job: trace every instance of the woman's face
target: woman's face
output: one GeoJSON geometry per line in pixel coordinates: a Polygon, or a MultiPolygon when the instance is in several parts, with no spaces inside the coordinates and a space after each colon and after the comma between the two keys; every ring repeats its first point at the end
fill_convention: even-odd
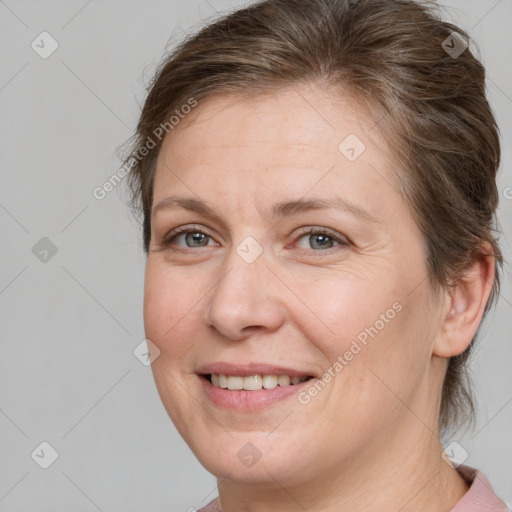
{"type": "Polygon", "coordinates": [[[161,352],[152,365],[158,391],[169,416],[198,459],[213,474],[240,481],[273,483],[276,476],[282,485],[334,476],[350,466],[352,473],[387,454],[403,452],[400,448],[428,426],[435,427],[442,368],[431,355],[440,324],[440,309],[428,284],[424,240],[403,200],[393,185],[393,165],[373,119],[349,97],[334,99],[318,88],[295,87],[277,94],[244,99],[221,95],[202,103],[166,137],[159,156],[155,178],[151,241],[145,276],[144,320],[146,336],[161,352]],[[286,375],[311,379],[289,387],[286,375]],[[188,231],[174,236],[178,227],[188,231]]]}

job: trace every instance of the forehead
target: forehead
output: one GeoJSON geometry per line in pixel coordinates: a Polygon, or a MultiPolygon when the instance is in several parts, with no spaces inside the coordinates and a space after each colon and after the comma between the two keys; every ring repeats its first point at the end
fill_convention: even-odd
{"type": "Polygon", "coordinates": [[[308,85],[289,88],[276,93],[255,96],[224,94],[202,100],[165,138],[159,155],[155,180],[155,203],[172,183],[181,188],[185,183],[209,187],[221,180],[225,181],[226,191],[238,181],[244,181],[246,186],[256,185],[256,179],[274,190],[285,182],[292,192],[302,195],[309,181],[316,180],[331,169],[322,186],[336,186],[341,178],[352,189],[357,186],[369,187],[389,173],[389,154],[385,143],[375,128],[375,123],[367,108],[350,96],[331,93],[318,87],[308,85]]]}
{"type": "Polygon", "coordinates": [[[372,129],[373,121],[367,108],[350,96],[337,94],[312,85],[297,85],[277,92],[251,96],[225,93],[206,98],[198,102],[198,106],[179,123],[165,138],[162,150],[172,142],[189,150],[210,146],[220,148],[229,144],[230,151],[242,144],[246,147],[259,144],[304,146],[339,142],[350,133],[359,134],[361,139],[375,136],[372,129]]]}
{"type": "Polygon", "coordinates": [[[286,88],[278,92],[255,95],[224,93],[202,99],[192,111],[181,119],[165,137],[159,155],[159,161],[172,159],[175,165],[181,160],[188,162],[208,159],[222,152],[226,164],[238,158],[254,158],[260,169],[266,160],[270,166],[277,155],[281,162],[297,163],[297,157],[309,164],[314,160],[319,163],[326,159],[340,156],[340,144],[348,138],[357,145],[356,153],[363,149],[380,153],[380,158],[389,156],[385,143],[379,135],[375,122],[366,106],[352,95],[339,91],[327,90],[317,85],[305,84],[286,88]]]}

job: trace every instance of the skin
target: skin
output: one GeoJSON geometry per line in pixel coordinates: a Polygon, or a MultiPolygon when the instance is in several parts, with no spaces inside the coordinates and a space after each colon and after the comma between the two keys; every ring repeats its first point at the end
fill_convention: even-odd
{"type": "Polygon", "coordinates": [[[144,318],[146,335],[161,352],[152,365],[156,386],[167,412],[185,441],[206,469],[217,476],[222,512],[279,510],[284,511],[450,511],[469,489],[457,471],[442,459],[437,427],[440,392],[449,357],[463,351],[477,331],[494,278],[494,260],[489,256],[478,261],[454,290],[434,294],[427,278],[425,242],[401,195],[392,185],[396,166],[369,113],[348,95],[336,97],[311,83],[252,98],[221,95],[205,100],[165,138],[157,163],[153,206],[170,195],[200,199],[209,203],[219,219],[180,209],[161,210],[154,215],[145,277],[144,318]],[[403,307],[308,404],[300,404],[296,395],[258,412],[224,410],[207,399],[196,371],[202,365],[217,361],[236,363],[258,362],[289,366],[320,377],[350,346],[353,339],[397,302],[403,307]],[[326,198],[341,196],[370,212],[378,222],[367,222],[345,211],[332,209],[304,212],[273,221],[268,217],[275,202],[298,199],[326,198]],[[365,151],[352,163],[337,148],[349,134],[356,134],[366,145],[365,151]],[[248,235],[256,239],[264,252],[249,264],[235,250],[248,235]],[[180,225],[209,235],[202,243],[180,236],[167,246],[162,242],[180,225]],[[242,464],[236,453],[249,441],[261,452],[261,459],[250,468],[242,464]],[[339,240],[328,238],[325,250],[313,228],[329,228],[339,240]],[[312,227],[313,235],[300,233],[302,227],[312,227]]]}

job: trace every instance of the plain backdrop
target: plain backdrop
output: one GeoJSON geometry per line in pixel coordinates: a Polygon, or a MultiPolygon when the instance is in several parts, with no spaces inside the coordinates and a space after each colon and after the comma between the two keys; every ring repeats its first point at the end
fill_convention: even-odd
{"type": "MultiPolygon", "coordinates": [[[[243,4],[232,0],[171,0],[161,1],[67,0],[58,1],[0,0],[1,64],[0,68],[1,150],[0,223],[1,228],[0,305],[1,352],[0,363],[0,512],[86,511],[184,511],[202,506],[216,495],[215,478],[204,470],[178,435],[160,401],[149,369],[132,353],[144,338],[142,313],[144,258],[140,228],[125,204],[126,190],[120,185],[99,201],[92,193],[120,168],[115,150],[134,132],[146,85],[166,48],[219,14],[243,4]],[[52,461],[53,449],[59,456],[46,470],[40,466],[52,461]]],[[[485,324],[472,367],[478,403],[478,421],[474,432],[452,436],[470,455],[465,463],[485,471],[499,496],[512,505],[512,348],[511,337],[512,298],[510,266],[506,266],[500,302],[485,324]]],[[[499,177],[501,241],[505,257],[509,261],[512,211],[512,73],[510,68],[512,0],[452,0],[444,3],[447,17],[469,31],[480,51],[488,72],[488,94],[502,132],[503,159],[499,177]]]]}

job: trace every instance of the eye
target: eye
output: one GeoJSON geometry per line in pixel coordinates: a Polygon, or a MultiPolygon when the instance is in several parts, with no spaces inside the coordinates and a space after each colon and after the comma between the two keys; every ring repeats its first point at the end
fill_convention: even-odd
{"type": "Polygon", "coordinates": [[[299,241],[303,239],[305,240],[305,246],[301,247],[299,242],[299,247],[303,249],[313,249],[317,252],[331,249],[337,246],[349,246],[348,242],[338,235],[327,228],[314,228],[309,227],[301,229],[299,241]]]}
{"type": "MultiPolygon", "coordinates": [[[[350,244],[344,238],[327,228],[323,228],[305,227],[300,230],[299,243],[296,245],[301,249],[309,250],[313,249],[316,252],[325,251],[340,246],[347,246],[350,244]],[[305,243],[300,241],[305,239],[305,243]]],[[[164,247],[176,246],[186,249],[197,248],[215,245],[217,244],[210,235],[200,228],[192,226],[184,226],[173,231],[162,241],[164,247]],[[182,239],[182,243],[178,242],[182,239]]]]}
{"type": "Polygon", "coordinates": [[[185,227],[179,228],[173,231],[167,236],[163,242],[164,246],[178,245],[179,247],[192,248],[204,247],[210,245],[208,242],[212,240],[211,236],[197,228],[186,226],[185,227]],[[181,239],[184,240],[185,246],[182,245],[175,242],[181,239]]]}

